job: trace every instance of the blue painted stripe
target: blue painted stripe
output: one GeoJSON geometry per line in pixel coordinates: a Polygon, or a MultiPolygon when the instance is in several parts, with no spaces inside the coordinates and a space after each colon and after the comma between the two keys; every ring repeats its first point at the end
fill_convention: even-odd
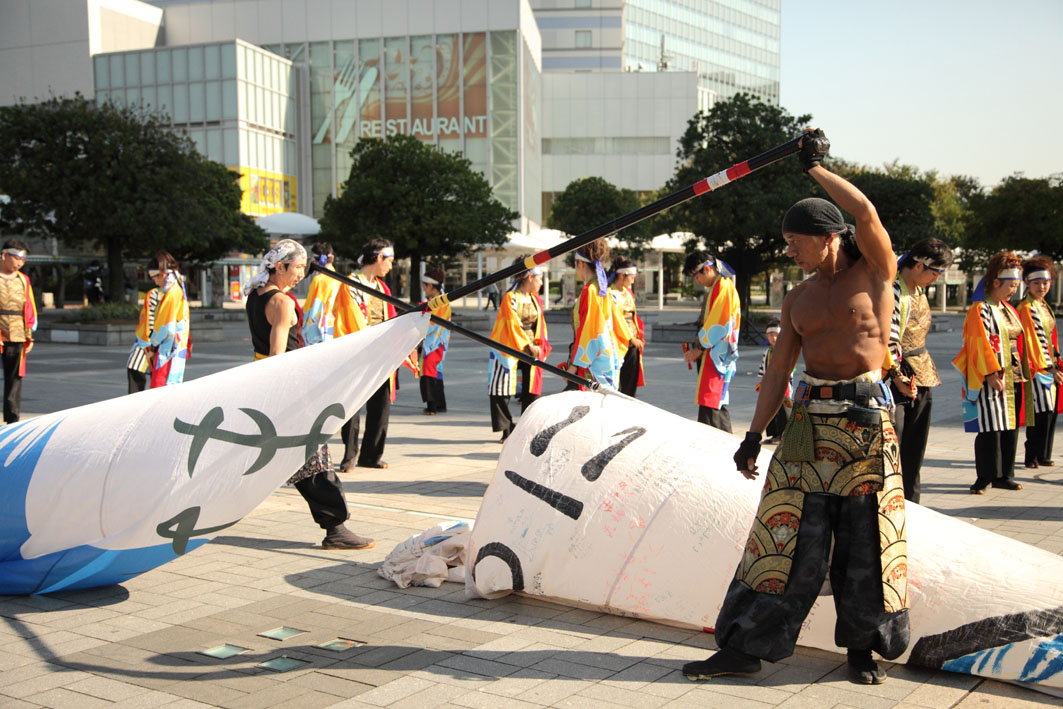
{"type": "Polygon", "coordinates": [[[0,561],[22,558],[20,548],[30,536],[26,516],[26,497],[30,481],[41,454],[52,434],[63,420],[56,421],[49,426],[42,426],[39,421],[29,420],[24,422],[9,424],[0,428],[0,474],[4,481],[4,495],[0,497],[0,561]]]}

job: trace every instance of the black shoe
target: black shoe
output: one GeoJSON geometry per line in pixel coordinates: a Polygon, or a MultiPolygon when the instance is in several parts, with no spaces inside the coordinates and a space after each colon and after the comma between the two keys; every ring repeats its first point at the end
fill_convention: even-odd
{"type": "Polygon", "coordinates": [[[887,679],[886,672],[874,661],[870,650],[860,651],[848,650],[848,670],[849,678],[853,683],[867,685],[876,685],[883,684],[887,679]]]}
{"type": "Polygon", "coordinates": [[[1055,465],[1055,464],[1054,460],[1048,459],[1050,460],[1042,460],[1038,461],[1039,465],[1045,467],[1051,467],[1055,465]]]}
{"type": "Polygon", "coordinates": [[[758,673],[761,669],[761,660],[733,650],[721,649],[705,660],[687,663],[682,667],[683,674],[691,681],[703,680],[722,675],[748,675],[758,673]]]}
{"type": "Polygon", "coordinates": [[[1038,462],[1025,462],[1025,468],[1030,469],[1035,469],[1039,467],[1039,466],[1038,462]]]}
{"type": "Polygon", "coordinates": [[[987,484],[983,483],[977,483],[970,487],[970,493],[978,495],[984,495],[987,484]]]}
{"type": "Polygon", "coordinates": [[[375,547],[375,540],[355,534],[349,530],[342,523],[327,530],[326,536],[322,542],[322,548],[327,549],[358,550],[369,549],[375,547]]]}
{"type": "Polygon", "coordinates": [[[1023,485],[1014,481],[1015,480],[1007,478],[1005,479],[994,480],[991,487],[1015,491],[1023,489],[1023,485]]]}
{"type": "Polygon", "coordinates": [[[381,460],[374,462],[367,462],[359,460],[356,465],[360,467],[378,469],[388,469],[388,464],[381,460]]]}
{"type": "Polygon", "coordinates": [[[348,473],[353,472],[355,465],[353,461],[342,462],[339,468],[339,473],[348,473]]]}

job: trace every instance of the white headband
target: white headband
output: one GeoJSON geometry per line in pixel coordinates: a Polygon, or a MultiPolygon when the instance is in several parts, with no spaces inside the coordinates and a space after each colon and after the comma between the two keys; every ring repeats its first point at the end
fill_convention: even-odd
{"type": "Polygon", "coordinates": [[[1002,269],[995,278],[999,280],[1019,280],[1021,277],[1021,272],[1017,267],[1002,269]]]}
{"type": "Polygon", "coordinates": [[[245,286],[243,290],[245,295],[266,284],[269,278],[269,269],[273,268],[282,263],[287,263],[307,259],[306,249],[299,243],[291,239],[284,239],[277,242],[264,256],[258,271],[245,286]]]}
{"type": "Polygon", "coordinates": [[[441,285],[439,281],[431,277],[425,275],[421,277],[421,282],[437,286],[441,285]]]}
{"type": "Polygon", "coordinates": [[[934,260],[928,257],[924,257],[912,256],[911,258],[915,261],[924,265],[925,266],[941,270],[945,270],[945,266],[936,266],[934,260]]]}
{"type": "Polygon", "coordinates": [[[616,273],[619,275],[637,275],[637,268],[633,266],[631,267],[627,267],[616,269],[616,273]]]}
{"type": "Polygon", "coordinates": [[[1047,270],[1038,270],[1031,273],[1024,277],[1027,282],[1035,280],[1052,280],[1052,274],[1047,270]]]}
{"type": "Polygon", "coordinates": [[[3,249],[2,253],[12,255],[24,259],[27,257],[27,251],[25,250],[14,248],[6,248],[8,249],[3,249]]]}
{"type": "Polygon", "coordinates": [[[766,333],[770,334],[775,333],[781,333],[781,327],[777,325],[771,325],[766,328],[766,333]]]}
{"type": "Polygon", "coordinates": [[[592,259],[587,258],[577,251],[574,254],[575,260],[586,263],[593,263],[592,259]]]}
{"type": "Polygon", "coordinates": [[[379,253],[380,256],[384,258],[394,258],[395,255],[393,247],[384,247],[379,253]]]}
{"type": "Polygon", "coordinates": [[[536,266],[526,271],[523,277],[524,278],[536,276],[540,276],[543,274],[543,270],[540,266],[536,266]]]}

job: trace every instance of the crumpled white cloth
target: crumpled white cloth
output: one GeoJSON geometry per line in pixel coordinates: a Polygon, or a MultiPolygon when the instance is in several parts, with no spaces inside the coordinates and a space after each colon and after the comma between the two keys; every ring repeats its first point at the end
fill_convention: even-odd
{"type": "Polygon", "coordinates": [[[398,544],[388,555],[377,572],[381,577],[394,581],[399,588],[406,588],[413,585],[437,588],[445,581],[465,583],[465,561],[472,525],[464,521],[437,525],[398,544]]]}

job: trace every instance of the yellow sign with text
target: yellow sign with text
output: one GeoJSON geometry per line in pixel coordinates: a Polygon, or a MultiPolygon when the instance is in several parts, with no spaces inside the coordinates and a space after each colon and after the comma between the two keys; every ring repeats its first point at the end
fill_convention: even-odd
{"type": "Polygon", "coordinates": [[[263,216],[276,213],[297,211],[296,196],[296,176],[269,172],[252,168],[240,167],[229,167],[240,174],[240,186],[242,191],[241,212],[254,216],[263,216]]]}

